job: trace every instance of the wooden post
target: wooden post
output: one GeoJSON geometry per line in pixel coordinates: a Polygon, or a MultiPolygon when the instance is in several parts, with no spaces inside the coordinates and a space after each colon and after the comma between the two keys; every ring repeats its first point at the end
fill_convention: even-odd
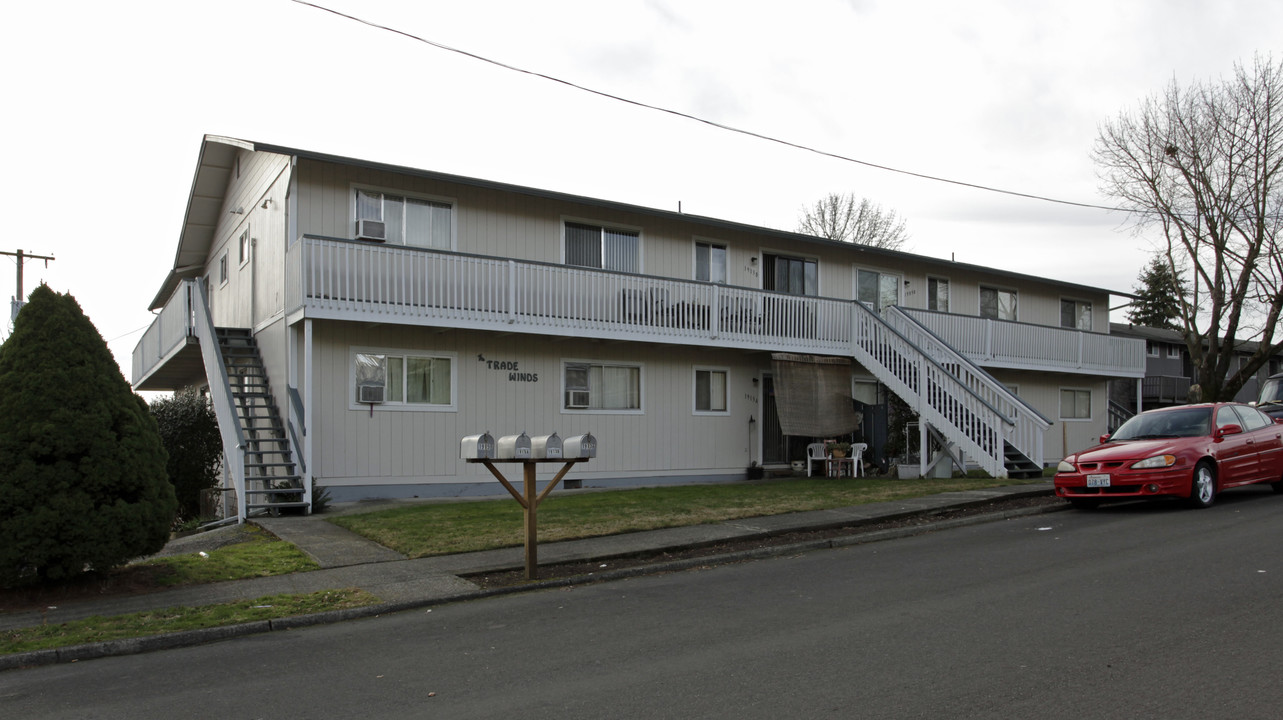
{"type": "Polygon", "coordinates": [[[536,463],[531,461],[523,462],[524,484],[524,494],[526,499],[525,514],[525,579],[530,580],[537,579],[537,513],[538,499],[536,495],[536,463]]]}

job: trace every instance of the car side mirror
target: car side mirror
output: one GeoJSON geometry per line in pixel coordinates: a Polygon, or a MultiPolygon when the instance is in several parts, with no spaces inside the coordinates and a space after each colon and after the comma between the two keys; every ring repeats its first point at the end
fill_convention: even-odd
{"type": "Polygon", "coordinates": [[[1111,436],[1112,435],[1108,434],[1102,434],[1099,438],[1100,444],[1106,444],[1111,436]]]}
{"type": "Polygon", "coordinates": [[[1217,429],[1216,437],[1220,438],[1229,435],[1240,434],[1244,431],[1241,426],[1236,424],[1228,424],[1217,429]]]}

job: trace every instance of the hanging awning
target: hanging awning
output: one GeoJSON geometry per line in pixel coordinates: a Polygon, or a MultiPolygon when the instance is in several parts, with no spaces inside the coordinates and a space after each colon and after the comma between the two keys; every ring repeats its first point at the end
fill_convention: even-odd
{"type": "Polygon", "coordinates": [[[786,435],[813,437],[838,437],[852,432],[860,426],[862,417],[855,412],[851,394],[851,361],[847,358],[783,353],[772,353],[775,400],[781,431],[786,435]]]}

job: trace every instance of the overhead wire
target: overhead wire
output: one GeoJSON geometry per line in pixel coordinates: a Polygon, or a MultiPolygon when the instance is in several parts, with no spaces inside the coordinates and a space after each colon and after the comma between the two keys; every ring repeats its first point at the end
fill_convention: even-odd
{"type": "Polygon", "coordinates": [[[1114,212],[1130,212],[1124,208],[1060,199],[1042,195],[1006,189],[897,168],[852,157],[753,131],[728,125],[680,111],[635,100],[585,86],[561,78],[515,66],[469,51],[453,47],[395,28],[368,20],[306,0],[290,0],[296,3],[383,31],[399,35],[414,41],[514,72],[538,78],[607,99],[666,114],[707,125],[711,127],[849,163],[906,176],[994,193],[1063,205],[1114,212]]]}

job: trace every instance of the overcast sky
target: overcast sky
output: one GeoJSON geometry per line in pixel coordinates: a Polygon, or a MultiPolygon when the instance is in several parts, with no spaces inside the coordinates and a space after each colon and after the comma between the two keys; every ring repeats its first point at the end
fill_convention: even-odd
{"type": "MultiPolygon", "coordinates": [[[[517,72],[287,0],[9,3],[0,18],[0,56],[7,137],[1,181],[10,210],[0,251],[24,250],[58,259],[26,264],[25,292],[41,281],[76,296],[129,375],[130,355],[152,317],[147,308],[172,264],[203,134],[215,134],[666,209],[794,230],[802,205],[833,191],[868,197],[906,218],[911,252],[1129,292],[1153,245],[1125,229],[1124,215],[1005,195],[898,174],[747,136],[517,72]]],[[[1283,3],[1276,0],[995,0],[597,1],[585,2],[318,0],[320,5],[523,70],[832,154],[915,173],[1081,203],[1105,205],[1089,154],[1100,124],[1169,83],[1219,78],[1255,54],[1283,56],[1283,3]]],[[[0,257],[0,299],[14,295],[14,263],[0,257]]],[[[7,301],[0,331],[8,334],[7,301]]]]}

